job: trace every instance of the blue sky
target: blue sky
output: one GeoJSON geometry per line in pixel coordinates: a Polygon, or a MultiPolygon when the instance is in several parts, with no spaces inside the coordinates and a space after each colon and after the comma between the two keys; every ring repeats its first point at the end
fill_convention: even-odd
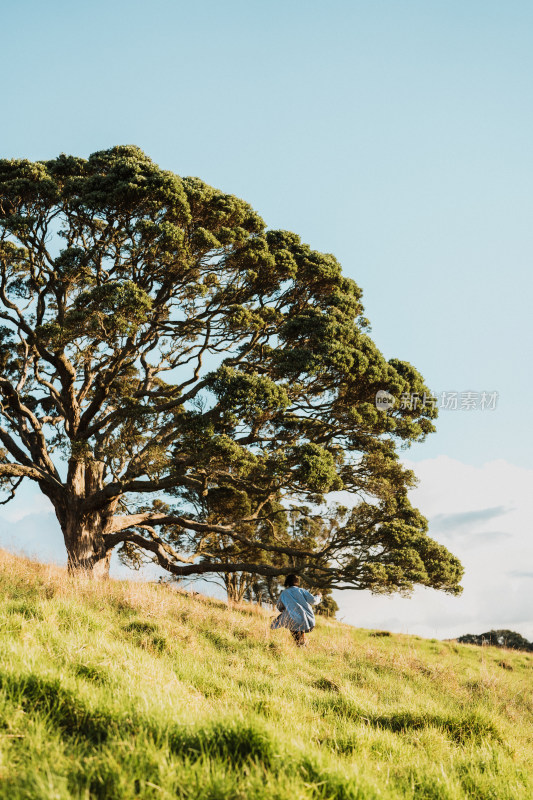
{"type": "MultiPolygon", "coordinates": [[[[333,253],[363,289],[373,337],[387,357],[396,356],[414,363],[434,391],[498,391],[498,407],[491,411],[442,411],[436,434],[406,453],[421,476],[420,507],[436,517],[499,507],[524,509],[528,502],[527,479],[508,480],[509,475],[531,476],[533,447],[530,313],[533,240],[532,140],[533,6],[528,2],[436,0],[430,3],[392,0],[225,2],[143,2],[41,3],[22,0],[2,8],[3,117],[0,137],[2,157],[50,158],[62,151],[82,155],[120,143],[137,143],[159,164],[182,175],[193,175],[249,201],[271,226],[294,230],[314,248],[333,253]],[[465,469],[473,482],[459,504],[453,476],[465,469]],[[477,488],[487,486],[486,463],[503,464],[486,497],[477,488]],[[524,495],[517,495],[513,485],[524,486],[524,495]]],[[[508,525],[518,552],[529,553],[530,523],[526,514],[508,525]]],[[[499,561],[510,545],[505,537],[486,546],[476,539],[481,561],[499,561]]],[[[510,575],[506,586],[531,606],[533,580],[521,577],[522,591],[510,575]]],[[[473,516],[464,531],[465,551],[480,532],[473,516]]],[[[356,619],[362,600],[343,599],[348,619],[356,619]]],[[[382,607],[369,600],[362,613],[382,607]]],[[[408,608],[422,607],[416,597],[408,608]]]]}

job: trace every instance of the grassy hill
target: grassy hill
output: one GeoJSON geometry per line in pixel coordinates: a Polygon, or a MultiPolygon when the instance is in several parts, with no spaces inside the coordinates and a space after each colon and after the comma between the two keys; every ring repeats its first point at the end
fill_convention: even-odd
{"type": "Polygon", "coordinates": [[[307,649],[296,649],[286,631],[270,631],[271,614],[251,606],[229,609],[225,604],[187,595],[162,586],[110,581],[105,586],[70,580],[64,572],[0,553],[0,797],[60,800],[74,798],[170,798],[256,800],[384,798],[514,800],[533,797],[533,655],[354,629],[335,622],[320,619],[307,649]]]}

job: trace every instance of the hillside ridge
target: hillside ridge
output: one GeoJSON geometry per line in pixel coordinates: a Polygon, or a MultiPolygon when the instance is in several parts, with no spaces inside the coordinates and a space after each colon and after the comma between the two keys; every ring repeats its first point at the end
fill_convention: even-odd
{"type": "Polygon", "coordinates": [[[79,799],[168,798],[277,800],[410,798],[418,800],[517,800],[533,796],[533,706],[532,695],[533,655],[526,653],[359,629],[320,617],[306,649],[296,649],[287,630],[271,631],[272,612],[247,604],[230,608],[226,603],[175,590],[164,585],[119,581],[96,582],[70,578],[64,570],[0,552],[0,798],[79,799]]]}

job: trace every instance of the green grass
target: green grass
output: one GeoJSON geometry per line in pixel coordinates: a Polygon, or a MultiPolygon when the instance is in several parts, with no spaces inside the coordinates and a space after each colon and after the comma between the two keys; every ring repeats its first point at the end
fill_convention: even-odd
{"type": "Polygon", "coordinates": [[[70,580],[64,572],[0,553],[0,798],[42,800],[153,798],[263,800],[411,798],[415,800],[518,800],[533,797],[533,655],[350,628],[335,622],[320,619],[306,650],[297,649],[286,631],[270,631],[270,614],[252,606],[229,609],[225,604],[177,592],[164,586],[109,581],[104,584],[70,580]]]}

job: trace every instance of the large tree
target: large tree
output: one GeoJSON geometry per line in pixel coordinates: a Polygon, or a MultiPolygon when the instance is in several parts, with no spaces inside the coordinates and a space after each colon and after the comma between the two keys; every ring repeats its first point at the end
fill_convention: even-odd
{"type": "Polygon", "coordinates": [[[33,480],[52,504],[63,532],[70,569],[105,576],[113,549],[121,546],[123,558],[133,560],[145,553],[175,576],[246,573],[271,579],[299,568],[316,585],[407,591],[417,583],[457,593],[462,570],[457,559],[428,537],[425,519],[409,505],[407,493],[415,478],[399,461],[396,446],[424,439],[437,412],[427,404],[398,404],[386,411],[375,409],[377,390],[423,395],[428,392],[418,371],[404,360],[385,360],[367,333],[359,286],[344,276],[334,256],[313,251],[291,232],[267,229],[250,205],[195,178],[182,178],[155,165],[138,147],[124,146],[93,154],[88,160],[64,155],[50,161],[4,160],[0,162],[0,480],[9,500],[23,479],[33,480]],[[354,494],[355,510],[340,524],[324,525],[316,537],[286,522],[289,505],[318,509],[328,492],[342,489],[354,494]]]}

